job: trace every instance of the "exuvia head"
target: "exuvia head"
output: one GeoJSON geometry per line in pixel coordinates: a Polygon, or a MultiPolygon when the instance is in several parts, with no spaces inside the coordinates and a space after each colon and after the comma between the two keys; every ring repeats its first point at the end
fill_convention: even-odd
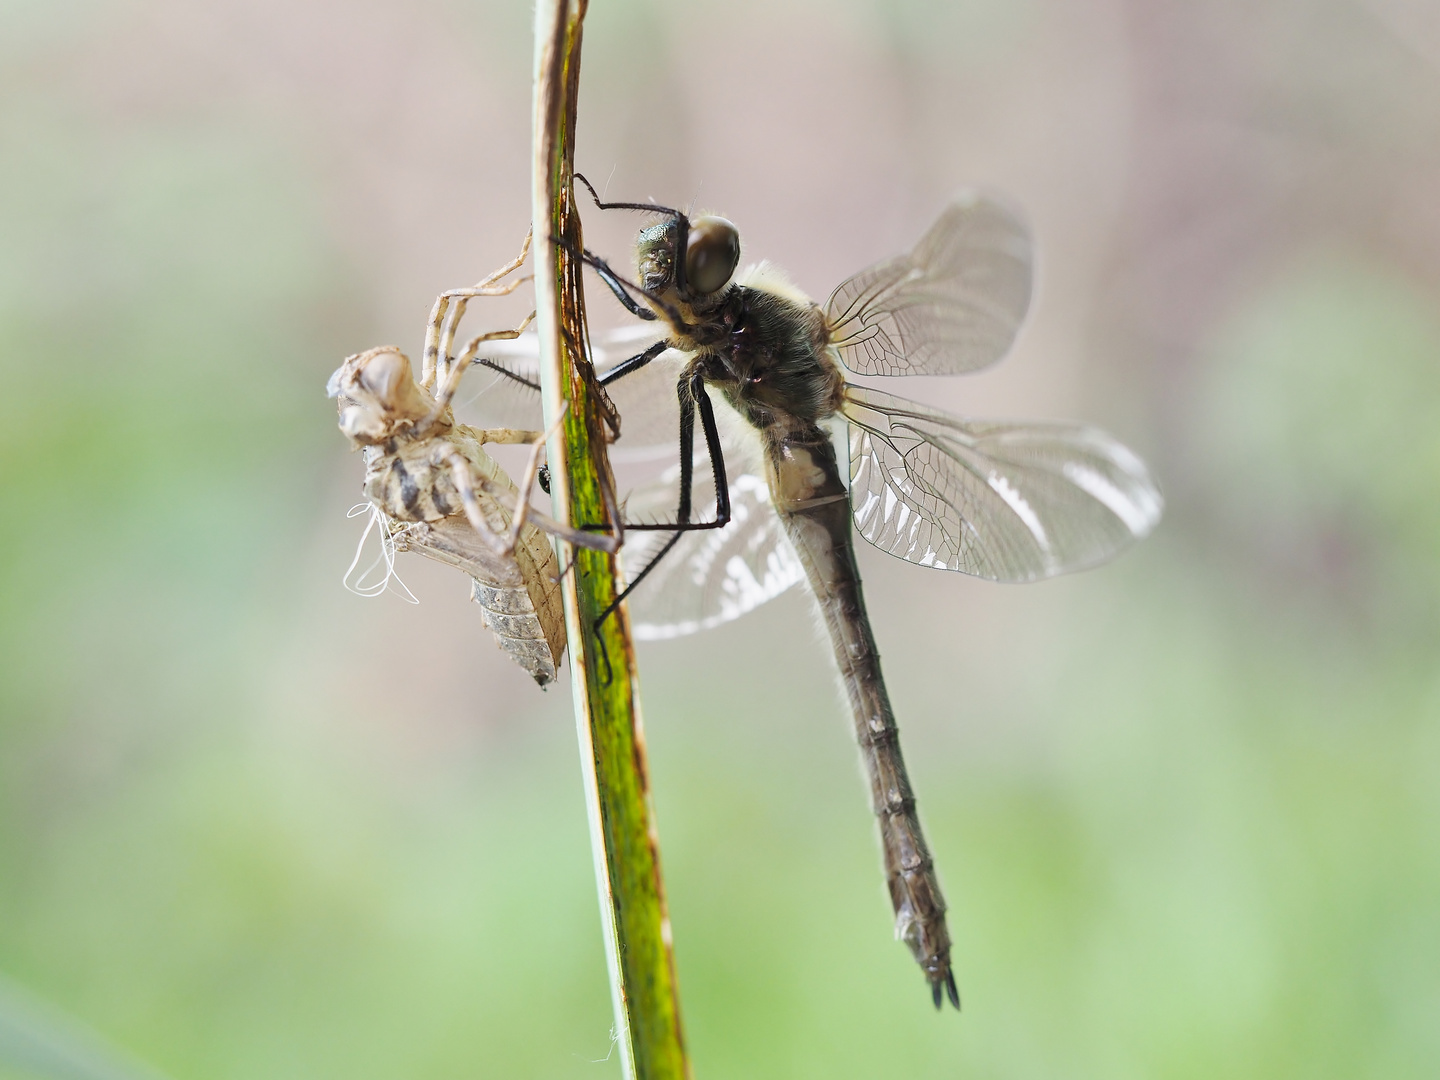
{"type": "Polygon", "coordinates": [[[327,383],[328,395],[338,399],[341,431],[357,445],[378,445],[427,415],[434,406],[430,396],[415,383],[409,359],[396,346],[382,346],[348,357],[327,383]]]}
{"type": "Polygon", "coordinates": [[[682,296],[707,297],[719,292],[730,280],[740,259],[740,242],[737,228],[727,219],[712,215],[703,215],[691,221],[685,215],[677,213],[665,221],[641,230],[637,240],[637,257],[640,282],[648,291],[659,292],[673,286],[682,296]],[[684,260],[676,258],[678,240],[683,235],[686,239],[684,260]]]}

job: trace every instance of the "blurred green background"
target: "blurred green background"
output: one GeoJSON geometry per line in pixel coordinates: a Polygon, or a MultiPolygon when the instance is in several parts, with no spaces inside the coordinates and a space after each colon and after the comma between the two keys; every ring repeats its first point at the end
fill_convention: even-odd
{"type": "MultiPolygon", "coordinates": [[[[914,241],[952,189],[973,182],[1004,192],[1031,215],[1043,260],[1036,312],[1013,357],[979,377],[888,387],[963,414],[1082,417],[1103,424],[1147,457],[1167,488],[1168,516],[1156,535],[1110,568],[1033,587],[996,587],[861,552],[878,637],[948,900],[964,1014],[938,1015],[891,923],[850,730],[805,598],[790,595],[722,631],[641,649],[647,731],[688,1033],[699,1078],[1412,1078],[1440,1076],[1440,12],[1431,0],[1001,0],[671,4],[593,0],[584,63],[579,164],[617,196],[713,207],[814,294],[914,241]]],[[[172,1078],[610,1077],[618,1073],[568,688],[541,693],[495,649],[453,572],[401,560],[421,607],[344,592],[362,466],[338,434],[324,379],[346,353],[391,340],[416,355],[431,300],[509,258],[528,220],[530,5],[314,0],[3,0],[0,5],[0,400],[5,520],[0,546],[0,973],[172,1078]]],[[[591,246],[623,256],[634,219],[593,223],[591,246]]],[[[598,323],[622,314],[591,286],[598,323]]]]}

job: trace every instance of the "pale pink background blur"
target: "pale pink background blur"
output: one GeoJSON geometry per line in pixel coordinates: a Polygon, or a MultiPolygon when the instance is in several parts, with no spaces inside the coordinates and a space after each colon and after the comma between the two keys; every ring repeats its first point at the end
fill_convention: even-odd
{"type": "MultiPolygon", "coordinates": [[[[611,196],[709,208],[739,224],[748,258],[771,258],[817,298],[864,264],[908,248],[956,188],[979,184],[1025,210],[1038,242],[1040,290],[1016,351],[991,372],[886,388],[969,416],[1078,417],[1104,426],[1147,458],[1169,500],[1158,534],[1107,568],[1038,586],[1002,588],[860,552],[878,639],[951,910],[965,1014],[937,1020],[888,920],[864,792],[825,650],[799,593],[712,634],[641,648],[641,683],[687,1020],[701,1076],[1435,1076],[1440,959],[1440,683],[1440,6],[1432,0],[1029,0],[643,3],[594,0],[586,36],[577,161],[611,196]]],[[[346,353],[390,341],[417,355],[432,299],[509,259],[528,224],[532,12],[528,3],[15,0],[0,6],[0,351],[7,521],[0,552],[0,970],[174,1076],[609,1076],[607,993],[566,683],[543,695],[488,640],[456,574],[410,558],[400,570],[422,605],[356,598],[339,585],[359,536],[360,463],[338,434],[324,380],[346,353]]],[[[637,219],[587,215],[587,242],[624,264],[637,219]]],[[[592,283],[596,327],[624,324],[624,313],[592,283]]],[[[498,326],[524,314],[520,295],[474,315],[498,326]]]]}

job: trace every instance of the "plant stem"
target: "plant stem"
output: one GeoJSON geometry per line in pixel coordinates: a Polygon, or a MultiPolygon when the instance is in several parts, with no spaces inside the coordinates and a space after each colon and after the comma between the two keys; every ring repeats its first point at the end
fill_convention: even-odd
{"type": "MultiPolygon", "coordinates": [[[[686,1080],[690,1075],[684,1048],[668,918],[662,885],[628,617],[622,608],[595,630],[596,620],[618,593],[614,555],[562,545],[575,564],[563,582],[574,700],[618,1036],[625,1075],[640,1080],[686,1080]]],[[[564,425],[548,446],[556,515],[567,523],[611,525],[606,495],[613,485],[587,357],[576,353],[588,344],[579,253],[583,244],[573,196],[573,155],[582,26],[587,0],[540,0],[537,8],[533,188],[537,323],[541,353],[541,385],[547,425],[569,404],[564,425]]]]}

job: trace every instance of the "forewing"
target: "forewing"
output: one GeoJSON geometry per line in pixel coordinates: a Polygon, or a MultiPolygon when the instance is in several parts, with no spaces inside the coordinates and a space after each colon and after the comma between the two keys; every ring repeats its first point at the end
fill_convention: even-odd
{"type": "Polygon", "coordinates": [[[841,284],[826,303],[826,313],[840,358],[849,369],[861,375],[944,375],[976,371],[1002,358],[1010,349],[1027,312],[1032,293],[1032,248],[1028,229],[1016,214],[987,196],[971,192],[956,197],[911,252],[870,267],[841,284]]]}
{"type": "Polygon", "coordinates": [[[1141,459],[1099,429],[1078,424],[962,420],[886,394],[848,386],[843,412],[850,421],[851,495],[856,528],[864,538],[883,550],[917,564],[955,570],[997,581],[1028,581],[1097,565],[1150,532],[1159,521],[1164,501],[1141,459]]]}
{"type": "MultiPolygon", "coordinates": [[[[731,520],[724,529],[685,532],[628,600],[634,636],[642,641],[683,636],[733,620],[776,597],[804,578],[804,572],[772,506],[764,479],[748,472],[730,479],[731,520]]],[[[678,483],[678,469],[632,494],[626,502],[627,521],[674,521],[678,483]]],[[[626,576],[633,580],[673,535],[671,531],[627,531],[621,553],[626,576]]],[[[715,499],[713,477],[707,468],[696,471],[693,490],[694,506],[713,507],[715,499]]]]}

